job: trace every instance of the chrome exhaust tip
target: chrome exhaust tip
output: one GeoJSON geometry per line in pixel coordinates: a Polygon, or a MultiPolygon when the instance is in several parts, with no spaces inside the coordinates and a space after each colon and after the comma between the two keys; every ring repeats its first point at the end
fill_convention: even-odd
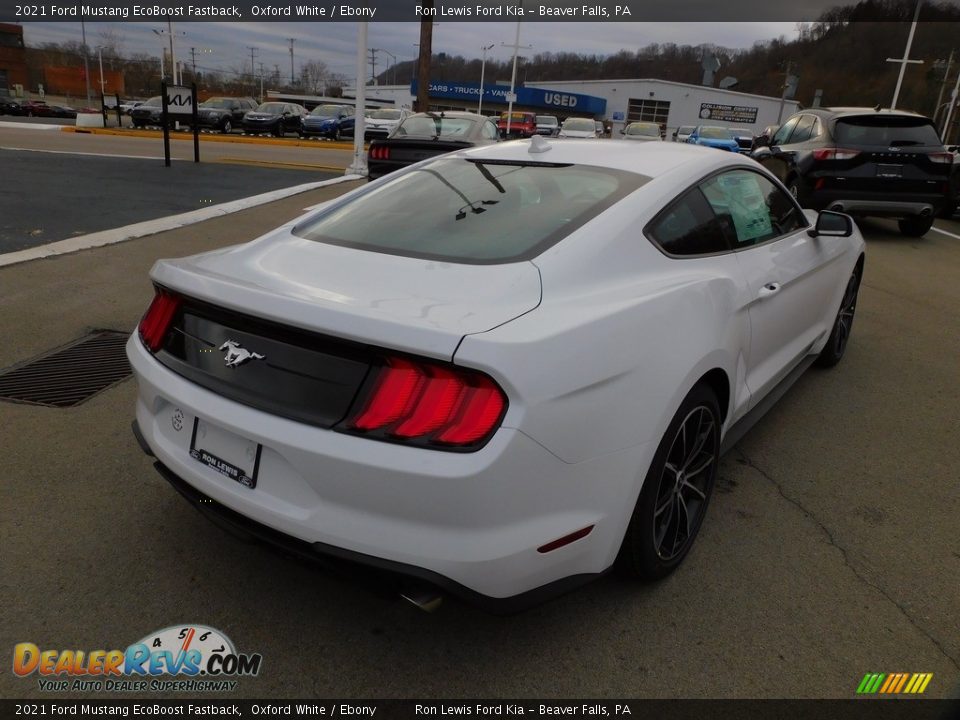
{"type": "Polygon", "coordinates": [[[407,601],[421,610],[428,613],[434,613],[442,604],[445,597],[438,592],[430,588],[422,587],[424,588],[413,588],[400,592],[400,597],[407,601]]]}

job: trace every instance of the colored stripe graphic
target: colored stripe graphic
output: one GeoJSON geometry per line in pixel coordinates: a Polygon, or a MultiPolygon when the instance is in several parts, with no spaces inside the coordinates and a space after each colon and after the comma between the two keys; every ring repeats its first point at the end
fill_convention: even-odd
{"type": "Polygon", "coordinates": [[[856,694],[923,694],[933,677],[933,673],[894,673],[890,674],[878,673],[866,673],[856,689],[856,694]]]}

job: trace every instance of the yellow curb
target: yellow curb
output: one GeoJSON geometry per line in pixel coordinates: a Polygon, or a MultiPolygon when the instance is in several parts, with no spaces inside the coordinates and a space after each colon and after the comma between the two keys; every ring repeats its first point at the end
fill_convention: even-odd
{"type": "Polygon", "coordinates": [[[332,171],[341,173],[345,170],[345,166],[336,166],[276,161],[262,161],[240,158],[220,158],[212,162],[219,163],[248,165],[264,167],[275,167],[291,169],[303,169],[332,171]]]}
{"type": "MultiPolygon", "coordinates": [[[[199,137],[201,141],[282,146],[293,147],[304,147],[352,150],[354,145],[341,142],[325,141],[313,141],[302,139],[271,138],[252,136],[241,136],[205,133],[201,133],[199,137]]],[[[112,135],[130,137],[162,138],[162,132],[153,130],[106,128],[78,128],[74,126],[64,126],[61,131],[85,134],[112,135]]],[[[193,141],[193,134],[176,131],[170,134],[170,140],[193,141]]]]}

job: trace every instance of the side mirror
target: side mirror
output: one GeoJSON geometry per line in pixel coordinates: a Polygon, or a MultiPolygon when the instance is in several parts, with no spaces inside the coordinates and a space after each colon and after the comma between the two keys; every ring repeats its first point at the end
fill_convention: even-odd
{"type": "Polygon", "coordinates": [[[852,235],[854,227],[853,219],[849,215],[835,211],[823,210],[818,215],[817,220],[814,228],[808,230],[808,236],[813,237],[823,236],[832,237],[848,237],[852,235]]]}

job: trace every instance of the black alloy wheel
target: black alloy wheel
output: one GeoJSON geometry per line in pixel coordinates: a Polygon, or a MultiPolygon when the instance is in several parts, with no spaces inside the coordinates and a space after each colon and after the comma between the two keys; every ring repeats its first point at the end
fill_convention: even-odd
{"type": "Polygon", "coordinates": [[[231,133],[233,128],[231,119],[228,116],[224,121],[221,127],[221,132],[225,134],[231,133]]]}
{"type": "Polygon", "coordinates": [[[859,264],[849,278],[834,325],[827,343],[814,363],[820,367],[826,368],[835,366],[843,357],[850,337],[855,314],[862,268],[859,264]]]}
{"type": "Polygon", "coordinates": [[[691,391],[673,418],[658,448],[647,474],[617,560],[618,567],[630,575],[648,580],[662,579],[678,567],[690,549],[703,521],[716,480],[719,462],[721,418],[716,394],[707,386],[701,383],[691,391]]]}

